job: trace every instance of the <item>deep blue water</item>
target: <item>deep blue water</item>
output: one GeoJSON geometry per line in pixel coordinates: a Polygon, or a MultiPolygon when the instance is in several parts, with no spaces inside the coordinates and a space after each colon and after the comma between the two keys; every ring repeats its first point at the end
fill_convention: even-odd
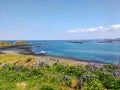
{"type": "Polygon", "coordinates": [[[111,43],[102,43],[90,42],[81,44],[77,43],[70,43],[66,40],[67,41],[63,40],[60,40],[62,41],[58,40],[54,41],[49,40],[46,42],[50,42],[48,44],[44,44],[39,47],[40,46],[35,46],[38,44],[45,41],[38,40],[40,41],[35,40],[37,41],[28,41],[32,44],[36,44],[32,46],[32,51],[36,53],[36,54],[41,53],[39,52],[43,50],[48,52],[47,53],[47,54],[52,55],[63,56],[70,57],[78,59],[81,59],[89,61],[96,61],[101,62],[114,64],[118,64],[120,61],[120,43],[113,44],[111,43]]]}

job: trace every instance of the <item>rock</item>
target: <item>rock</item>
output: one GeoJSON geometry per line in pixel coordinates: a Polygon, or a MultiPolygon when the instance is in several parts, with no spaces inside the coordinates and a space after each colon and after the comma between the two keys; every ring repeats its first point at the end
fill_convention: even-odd
{"type": "Polygon", "coordinates": [[[40,55],[43,56],[47,55],[47,52],[46,51],[42,51],[41,50],[40,55]]]}
{"type": "Polygon", "coordinates": [[[25,63],[27,63],[31,61],[33,59],[31,58],[27,58],[29,59],[25,60],[25,63]]]}

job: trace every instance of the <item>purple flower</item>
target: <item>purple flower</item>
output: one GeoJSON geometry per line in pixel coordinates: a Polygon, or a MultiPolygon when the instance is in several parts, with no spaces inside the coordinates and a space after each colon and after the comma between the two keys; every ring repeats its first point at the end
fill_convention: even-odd
{"type": "Polygon", "coordinates": [[[14,67],[14,70],[17,72],[20,70],[16,67],[14,67]]]}
{"type": "Polygon", "coordinates": [[[120,66],[120,62],[119,60],[118,66],[120,66]]]}
{"type": "Polygon", "coordinates": [[[89,71],[94,72],[94,65],[90,65],[92,66],[89,66],[89,71]]]}
{"type": "Polygon", "coordinates": [[[69,80],[68,76],[64,75],[63,78],[64,79],[67,81],[69,80]]]}
{"type": "Polygon", "coordinates": [[[76,80],[79,81],[81,79],[77,77],[76,80]]]}
{"type": "Polygon", "coordinates": [[[119,77],[120,76],[120,72],[114,72],[114,75],[119,77]]]}
{"type": "Polygon", "coordinates": [[[86,75],[82,76],[82,79],[86,80],[90,79],[94,79],[94,76],[92,76],[89,74],[84,74],[86,75]]]}
{"type": "Polygon", "coordinates": [[[43,62],[38,61],[40,60],[36,60],[36,64],[41,67],[44,67],[45,65],[45,63],[43,62]]]}
{"type": "Polygon", "coordinates": [[[45,63],[44,62],[40,62],[39,66],[44,67],[45,65],[45,63]]]}
{"type": "Polygon", "coordinates": [[[106,69],[101,65],[97,65],[96,67],[97,69],[102,71],[106,71],[106,69]]]}

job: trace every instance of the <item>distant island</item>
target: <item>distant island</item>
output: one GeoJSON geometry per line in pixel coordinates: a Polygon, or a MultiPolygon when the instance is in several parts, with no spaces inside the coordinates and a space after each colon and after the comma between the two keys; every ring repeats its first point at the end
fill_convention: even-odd
{"type": "Polygon", "coordinates": [[[120,38],[115,38],[117,39],[103,39],[97,42],[100,43],[113,43],[120,42],[120,38]]]}
{"type": "Polygon", "coordinates": [[[81,44],[88,43],[92,42],[94,40],[70,40],[67,42],[72,43],[77,43],[81,44]]]}
{"type": "Polygon", "coordinates": [[[117,39],[97,39],[91,40],[93,39],[89,40],[70,40],[67,42],[72,43],[77,43],[81,44],[94,42],[99,43],[115,43],[120,42],[120,38],[115,38],[117,39]]]}

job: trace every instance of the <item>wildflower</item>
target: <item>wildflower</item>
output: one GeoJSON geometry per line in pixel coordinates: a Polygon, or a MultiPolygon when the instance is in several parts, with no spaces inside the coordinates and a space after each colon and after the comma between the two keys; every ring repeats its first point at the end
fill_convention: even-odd
{"type": "Polygon", "coordinates": [[[92,66],[89,66],[89,71],[94,72],[94,65],[90,65],[92,66]]]}
{"type": "Polygon", "coordinates": [[[40,60],[36,60],[36,64],[41,67],[44,67],[45,65],[45,63],[43,62],[38,61],[40,60]]]}
{"type": "Polygon", "coordinates": [[[68,76],[64,75],[63,78],[64,79],[67,81],[69,80],[68,76]]]}
{"type": "Polygon", "coordinates": [[[41,62],[39,65],[39,66],[44,67],[45,66],[44,62],[41,62]]]}
{"type": "Polygon", "coordinates": [[[99,65],[96,66],[97,69],[102,71],[106,71],[106,70],[103,66],[99,65]]]}
{"type": "Polygon", "coordinates": [[[91,65],[91,62],[88,62],[87,64],[88,66],[91,65]]]}
{"type": "Polygon", "coordinates": [[[77,82],[76,88],[82,89],[81,88],[83,87],[84,83],[82,77],[81,79],[77,77],[76,80],[77,81],[76,84],[77,82]]]}
{"type": "Polygon", "coordinates": [[[89,75],[91,74],[87,74],[83,76],[82,77],[83,80],[94,79],[94,76],[89,75]]]}
{"type": "Polygon", "coordinates": [[[77,77],[76,80],[79,81],[81,79],[77,77]]]}
{"type": "Polygon", "coordinates": [[[120,76],[120,72],[114,72],[114,75],[119,77],[120,76]]]}
{"type": "Polygon", "coordinates": [[[16,67],[14,67],[14,69],[17,73],[19,69],[16,67]]]}
{"type": "Polygon", "coordinates": [[[118,66],[120,66],[120,62],[119,60],[118,66]]]}

